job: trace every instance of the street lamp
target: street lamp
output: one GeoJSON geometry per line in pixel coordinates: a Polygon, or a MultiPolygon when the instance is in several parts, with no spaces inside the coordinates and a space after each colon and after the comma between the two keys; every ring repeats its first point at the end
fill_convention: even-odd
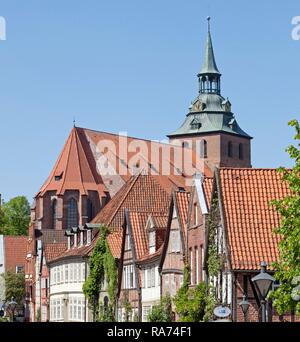
{"type": "Polygon", "coordinates": [[[266,322],[266,298],[273,282],[275,282],[275,278],[274,278],[269,274],[266,271],[267,265],[265,261],[264,260],[261,264],[261,272],[250,280],[255,284],[261,298],[262,316],[262,322],[266,322]]]}
{"type": "Polygon", "coordinates": [[[11,300],[8,304],[8,306],[12,312],[12,322],[14,322],[14,314],[17,304],[17,303],[14,299],[14,297],[11,297],[11,300]]]}
{"type": "Polygon", "coordinates": [[[250,305],[245,294],[244,293],[242,301],[239,304],[241,308],[244,315],[244,320],[246,323],[246,315],[248,311],[250,305]]]}

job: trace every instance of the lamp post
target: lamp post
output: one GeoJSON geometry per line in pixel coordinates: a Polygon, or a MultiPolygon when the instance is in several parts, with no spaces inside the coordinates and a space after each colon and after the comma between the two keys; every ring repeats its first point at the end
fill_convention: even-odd
{"type": "Polygon", "coordinates": [[[14,299],[14,297],[11,297],[11,300],[8,304],[9,307],[12,312],[12,322],[14,322],[14,315],[17,304],[17,303],[14,299]]]}
{"type": "Polygon", "coordinates": [[[266,322],[266,298],[270,290],[272,283],[275,282],[275,278],[274,278],[269,274],[266,271],[267,265],[265,261],[264,260],[261,264],[261,272],[250,280],[255,284],[258,291],[261,299],[262,315],[262,322],[266,322]]]}
{"type": "Polygon", "coordinates": [[[242,301],[239,304],[242,310],[244,317],[244,322],[246,322],[247,321],[246,316],[250,305],[247,299],[247,297],[244,293],[242,301]]]}

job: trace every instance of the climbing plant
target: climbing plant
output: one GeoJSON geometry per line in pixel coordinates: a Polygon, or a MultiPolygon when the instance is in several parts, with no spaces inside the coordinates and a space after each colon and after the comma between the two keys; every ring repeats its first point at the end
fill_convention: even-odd
{"type": "Polygon", "coordinates": [[[132,313],[132,306],[129,300],[129,295],[128,290],[125,290],[124,295],[123,301],[122,305],[124,309],[124,320],[125,322],[129,322],[131,321],[132,313]]]}
{"type": "Polygon", "coordinates": [[[297,120],[289,121],[289,125],[295,128],[296,132],[295,139],[297,143],[296,146],[292,145],[287,148],[287,151],[295,163],[292,169],[281,168],[277,171],[281,174],[283,180],[288,184],[290,191],[290,195],[280,200],[274,201],[271,203],[275,209],[280,214],[281,220],[281,225],[274,231],[280,236],[279,249],[279,258],[273,266],[276,271],[275,276],[280,285],[271,295],[273,299],[273,304],[279,314],[283,314],[290,311],[294,311],[300,315],[300,224],[300,125],[297,120]]]}
{"type": "Polygon", "coordinates": [[[153,306],[151,311],[148,316],[148,321],[151,322],[171,322],[172,320],[172,301],[170,295],[165,295],[167,296],[162,297],[160,303],[156,305],[153,306]]]}
{"type": "Polygon", "coordinates": [[[88,277],[83,285],[83,292],[88,300],[95,320],[99,320],[100,317],[107,319],[103,312],[100,312],[99,299],[100,292],[105,281],[107,284],[107,290],[110,302],[110,312],[109,316],[113,319],[114,315],[114,309],[116,301],[117,285],[117,269],[114,257],[112,255],[108,245],[107,238],[109,231],[105,226],[101,226],[99,234],[99,237],[89,261],[89,267],[90,271],[88,277]]]}
{"type": "Polygon", "coordinates": [[[215,305],[215,301],[210,288],[206,283],[202,282],[193,288],[189,288],[190,271],[189,267],[185,265],[184,274],[184,278],[182,287],[179,290],[174,298],[174,302],[176,309],[176,311],[179,316],[179,321],[186,322],[195,322],[208,321],[212,316],[212,311],[215,305]]]}
{"type": "Polygon", "coordinates": [[[211,208],[211,210],[208,221],[208,256],[207,263],[208,273],[209,277],[213,277],[217,275],[220,271],[222,267],[223,259],[222,261],[222,256],[218,254],[218,245],[217,247],[216,237],[218,224],[217,222],[219,218],[218,211],[218,202],[217,198],[214,198],[211,208]]]}

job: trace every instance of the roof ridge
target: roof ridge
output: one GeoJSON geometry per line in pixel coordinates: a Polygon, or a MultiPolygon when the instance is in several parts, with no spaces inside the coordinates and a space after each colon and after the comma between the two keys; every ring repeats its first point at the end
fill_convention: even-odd
{"type": "MultiPolygon", "coordinates": [[[[71,151],[72,141],[73,141],[75,126],[71,131],[70,136],[71,140],[70,138],[70,144],[69,148],[68,153],[66,164],[66,168],[69,163],[69,162],[71,151]]],[[[65,184],[66,174],[66,172],[64,172],[63,176],[63,180],[61,184],[60,189],[58,192],[59,193],[61,193],[61,191],[63,188],[65,184]]]]}
{"type": "MultiPolygon", "coordinates": [[[[75,141],[76,149],[77,151],[76,156],[78,160],[79,167],[79,171],[81,182],[85,193],[86,191],[83,180],[82,172],[81,161],[79,155],[79,150],[78,143],[79,143],[80,143],[80,140],[78,134],[78,133],[75,127],[74,126],[75,132],[75,141]],[[78,142],[78,139],[79,141],[79,142],[78,142]]],[[[95,179],[94,180],[95,182],[95,179]]]]}

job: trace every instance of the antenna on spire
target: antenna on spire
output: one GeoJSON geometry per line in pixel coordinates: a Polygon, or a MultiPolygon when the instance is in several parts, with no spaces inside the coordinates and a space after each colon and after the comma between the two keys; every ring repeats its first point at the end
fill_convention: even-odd
{"type": "Polygon", "coordinates": [[[76,125],[76,121],[74,116],[73,121],[73,126],[75,129],[76,125]]]}
{"type": "Polygon", "coordinates": [[[210,32],[210,23],[211,17],[209,16],[207,17],[208,25],[208,32],[210,32]]]}

